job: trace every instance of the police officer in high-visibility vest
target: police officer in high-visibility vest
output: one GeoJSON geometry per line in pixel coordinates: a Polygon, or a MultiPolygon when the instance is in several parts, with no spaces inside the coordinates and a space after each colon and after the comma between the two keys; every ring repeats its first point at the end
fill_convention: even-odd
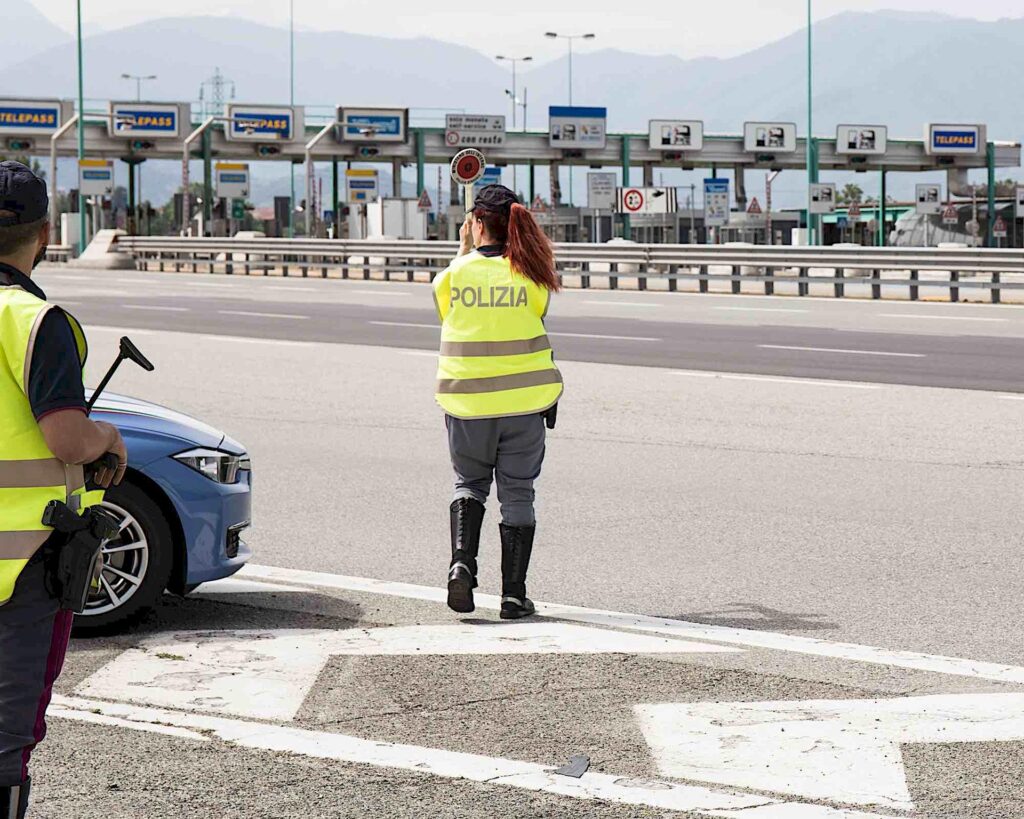
{"type": "Polygon", "coordinates": [[[122,480],[128,457],[118,429],[108,424],[92,422],[87,416],[82,371],[86,355],[85,336],[78,322],[58,307],[47,302],[44,293],[29,276],[44,257],[48,239],[48,199],[45,184],[20,162],[1,162],[0,167],[0,819],[22,819],[27,809],[30,783],[28,769],[30,753],[45,733],[44,717],[54,683],[61,670],[71,628],[72,612],[61,610],[52,567],[66,538],[41,523],[47,504],[56,500],[79,512],[101,501],[102,491],[87,491],[84,467],[111,452],[117,459],[95,473],[94,484],[104,487],[122,480]]]}
{"type": "Polygon", "coordinates": [[[501,619],[519,619],[536,611],[526,594],[526,578],[535,536],[534,487],[544,460],[546,428],[552,428],[563,387],[544,324],[552,293],[559,289],[551,245],[530,213],[508,188],[493,184],[480,190],[462,228],[460,254],[434,282],[434,297],[443,326],[435,398],[445,411],[450,453],[455,473],[455,490],[450,512],[452,554],[448,580],[448,606],[461,614],[473,611],[481,527],[492,480],[496,479],[501,508],[502,586],[501,619]]]}

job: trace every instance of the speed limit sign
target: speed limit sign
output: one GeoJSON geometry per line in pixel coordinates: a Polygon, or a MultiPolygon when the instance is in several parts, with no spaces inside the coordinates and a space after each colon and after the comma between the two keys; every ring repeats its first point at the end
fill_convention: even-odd
{"type": "Polygon", "coordinates": [[[471,210],[473,197],[473,185],[484,175],[486,160],[483,154],[478,150],[470,148],[461,151],[452,159],[450,167],[452,179],[456,182],[464,186],[466,210],[471,210]]]}
{"type": "Polygon", "coordinates": [[[637,212],[641,210],[644,204],[644,197],[641,191],[634,189],[629,189],[623,193],[623,204],[626,210],[630,212],[637,212]]]}

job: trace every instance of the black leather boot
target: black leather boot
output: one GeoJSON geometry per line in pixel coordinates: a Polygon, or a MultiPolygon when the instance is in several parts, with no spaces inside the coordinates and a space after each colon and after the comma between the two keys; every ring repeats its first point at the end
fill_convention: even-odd
{"type": "Polygon", "coordinates": [[[0,819],[24,819],[27,812],[31,782],[30,778],[26,778],[19,786],[0,787],[0,819]]]}
{"type": "Polygon", "coordinates": [[[536,526],[508,526],[500,523],[500,531],[502,547],[502,600],[500,614],[501,619],[519,619],[535,613],[535,605],[526,596],[526,578],[532,551],[536,526]]]}
{"type": "Polygon", "coordinates": [[[479,548],[481,529],[485,511],[485,506],[473,498],[461,498],[452,502],[450,509],[452,558],[448,579],[448,607],[459,613],[469,613],[474,611],[473,589],[477,586],[477,559],[479,548]]]}

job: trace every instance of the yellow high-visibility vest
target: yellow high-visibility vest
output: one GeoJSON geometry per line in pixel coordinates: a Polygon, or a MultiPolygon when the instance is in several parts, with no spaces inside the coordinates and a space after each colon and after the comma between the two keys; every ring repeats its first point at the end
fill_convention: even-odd
{"type": "Polygon", "coordinates": [[[556,404],[563,392],[562,377],[555,364],[543,320],[550,302],[550,291],[513,271],[507,257],[487,257],[475,251],[455,260],[434,282],[434,297],[443,326],[437,376],[436,400],[448,414],[461,419],[493,418],[540,413],[556,404]]]}
{"type": "MultiPolygon", "coordinates": [[[[33,350],[38,329],[52,305],[16,286],[0,286],[0,606],[10,601],[18,577],[28,562],[49,537],[52,530],[41,523],[44,509],[51,500],[59,500],[80,511],[102,500],[102,492],[86,493],[83,466],[67,465],[55,457],[48,447],[32,411],[27,392],[33,350]]],[[[80,362],[84,367],[87,351],[85,336],[79,322],[67,315],[77,342],[80,362]]]]}

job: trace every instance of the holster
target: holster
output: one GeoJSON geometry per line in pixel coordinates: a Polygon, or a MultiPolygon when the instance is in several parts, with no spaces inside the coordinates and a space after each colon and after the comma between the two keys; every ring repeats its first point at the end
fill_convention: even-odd
{"type": "Polygon", "coordinates": [[[44,512],[42,523],[65,535],[66,540],[50,563],[53,581],[61,608],[77,613],[84,612],[91,591],[97,587],[102,566],[102,545],[117,535],[117,527],[111,520],[93,509],[89,509],[80,516],[61,501],[51,501],[44,512]]]}

